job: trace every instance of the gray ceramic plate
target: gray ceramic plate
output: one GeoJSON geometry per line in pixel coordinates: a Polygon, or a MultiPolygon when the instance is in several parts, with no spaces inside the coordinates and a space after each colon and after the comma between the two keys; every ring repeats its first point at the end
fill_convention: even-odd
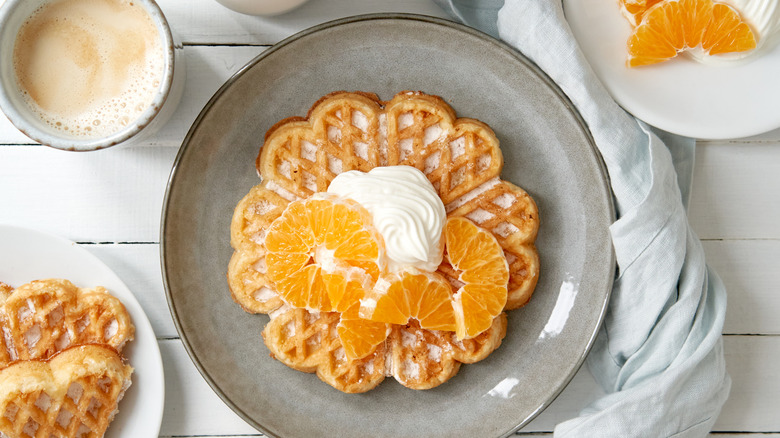
{"type": "Polygon", "coordinates": [[[266,434],[277,436],[382,436],[405,437],[506,436],[528,422],[554,399],[580,367],[602,320],[615,273],[608,227],[614,216],[603,165],[583,122],[557,87],[520,53],[474,30],[439,19],[404,15],[374,15],[350,18],[318,26],[287,39],[252,61],[218,91],[191,127],[176,160],[165,199],[161,235],[163,273],[172,315],[190,356],[208,383],[240,416],[266,434]],[[539,284],[529,305],[509,313],[508,333],[501,347],[483,362],[462,367],[458,375],[442,386],[428,391],[408,390],[390,378],[374,390],[362,395],[345,395],[320,382],[316,376],[295,371],[270,358],[259,334],[269,318],[246,313],[232,301],[225,279],[231,252],[228,229],[235,204],[259,181],[253,164],[266,130],[283,117],[303,115],[320,96],[336,90],[370,90],[386,100],[406,88],[443,96],[461,116],[476,118],[488,123],[497,133],[506,162],[502,177],[526,189],[538,202],[542,223],[537,242],[542,268],[539,284]]]}

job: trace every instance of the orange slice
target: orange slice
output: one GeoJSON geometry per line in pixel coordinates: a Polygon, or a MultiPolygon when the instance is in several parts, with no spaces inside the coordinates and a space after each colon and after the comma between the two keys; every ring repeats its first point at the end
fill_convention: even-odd
{"type": "Polygon", "coordinates": [[[362,291],[355,290],[373,284],[383,267],[384,242],[373,226],[371,216],[364,208],[354,201],[327,195],[291,202],[282,215],[271,224],[265,238],[267,274],[280,296],[292,306],[320,311],[343,311],[362,296],[362,291]]]}
{"type": "Polygon", "coordinates": [[[376,348],[380,344],[386,339],[390,332],[388,324],[364,319],[359,316],[359,310],[360,306],[359,302],[355,302],[341,314],[341,318],[337,328],[337,332],[343,348],[348,359],[353,360],[360,359],[372,353],[376,348]]]}
{"type": "Polygon", "coordinates": [[[447,220],[445,229],[446,253],[450,264],[459,274],[458,280],[463,284],[452,297],[456,323],[456,334],[458,339],[471,338],[488,329],[496,317],[503,311],[507,298],[507,286],[509,278],[508,265],[502,249],[495,237],[469,220],[461,217],[455,217],[447,220]]]}
{"type": "Polygon", "coordinates": [[[400,273],[384,275],[377,282],[373,290],[367,293],[367,298],[361,301],[360,315],[367,319],[395,324],[407,324],[411,318],[417,319],[421,327],[426,329],[437,330],[455,331],[455,317],[452,305],[452,287],[447,280],[440,275],[435,273],[421,272],[411,268],[400,273]]]}
{"type": "Polygon", "coordinates": [[[627,41],[628,53],[627,66],[633,67],[658,63],[676,57],[679,52],[700,47],[703,53],[710,55],[746,51],[756,48],[756,38],[749,26],[742,20],[738,12],[729,5],[708,0],[667,0],[653,6],[646,11],[641,22],[627,41]]]}
{"type": "Polygon", "coordinates": [[[663,0],[620,0],[621,8],[622,13],[631,24],[633,26],[637,26],[642,20],[644,13],[651,7],[663,0]]]}

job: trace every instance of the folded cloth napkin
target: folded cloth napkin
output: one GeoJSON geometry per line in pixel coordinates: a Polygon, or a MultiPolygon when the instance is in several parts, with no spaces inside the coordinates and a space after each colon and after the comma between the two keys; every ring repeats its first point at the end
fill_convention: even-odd
{"type": "Polygon", "coordinates": [[[439,4],[465,23],[495,34],[527,56],[551,77],[571,100],[587,123],[608,170],[618,218],[610,228],[618,266],[617,275],[605,320],[587,360],[588,368],[607,394],[586,407],[578,417],[556,425],[555,435],[570,437],[683,437],[706,436],[711,429],[728,395],[731,382],[725,368],[721,334],[726,308],[726,290],[716,274],[707,267],[700,242],[689,226],[685,209],[691,180],[694,146],[693,140],[657,131],[629,115],[614,102],[589,66],[566,22],[560,0],[436,0],[439,4]]]}

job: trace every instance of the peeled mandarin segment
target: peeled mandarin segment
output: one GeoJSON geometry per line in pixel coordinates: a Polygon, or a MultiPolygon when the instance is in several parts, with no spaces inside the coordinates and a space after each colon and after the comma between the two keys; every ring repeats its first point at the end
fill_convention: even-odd
{"type": "Polygon", "coordinates": [[[411,318],[417,319],[423,329],[455,331],[455,318],[451,300],[452,294],[452,289],[449,283],[439,274],[410,270],[397,274],[390,274],[382,277],[370,295],[375,305],[367,305],[365,301],[360,310],[360,315],[365,318],[378,321],[395,324],[407,324],[411,318]]]}
{"type": "Polygon", "coordinates": [[[348,237],[340,242],[342,243],[334,250],[334,256],[343,260],[362,261],[374,261],[378,259],[379,255],[379,248],[376,239],[369,231],[363,230],[359,230],[354,232],[348,237]]]}
{"type": "Polygon", "coordinates": [[[451,301],[452,293],[452,288],[446,280],[442,278],[435,281],[431,281],[426,284],[420,299],[416,306],[415,318],[419,321],[422,328],[434,330],[451,331],[455,331],[455,316],[451,301]]]}
{"type": "Polygon", "coordinates": [[[271,225],[265,239],[267,273],[276,290],[285,301],[293,306],[321,311],[341,311],[362,297],[362,288],[378,275],[383,242],[371,223],[371,217],[365,209],[356,203],[336,197],[300,200],[290,203],[285,211],[271,225]],[[359,261],[353,264],[352,259],[359,261]]]}
{"type": "Polygon", "coordinates": [[[467,219],[460,217],[448,218],[445,230],[447,256],[453,269],[460,272],[458,280],[465,284],[457,290],[453,298],[453,305],[457,339],[472,338],[487,330],[506,305],[509,274],[508,265],[500,245],[493,235],[477,226],[467,219]]]}
{"type": "Polygon", "coordinates": [[[385,341],[389,333],[387,324],[364,319],[359,316],[359,303],[356,302],[342,313],[340,321],[337,327],[338,334],[346,355],[349,360],[356,360],[365,357],[373,352],[379,344],[385,341]]]}
{"type": "Polygon", "coordinates": [[[267,271],[269,279],[274,282],[280,281],[288,277],[308,264],[311,258],[307,253],[287,253],[281,252],[279,253],[270,253],[266,255],[267,271]]]}
{"type": "Polygon", "coordinates": [[[641,22],[634,30],[627,43],[628,53],[627,65],[632,67],[662,62],[674,57],[682,51],[699,47],[707,54],[712,55],[753,50],[756,46],[756,38],[749,26],[742,20],[738,12],[728,5],[707,0],[668,0],[657,4],[647,10],[641,22]]]}
{"type": "Polygon", "coordinates": [[[276,282],[277,290],[288,303],[299,308],[318,309],[324,311],[332,311],[332,306],[328,294],[327,287],[322,277],[321,269],[315,265],[308,265],[276,282]]]}
{"type": "Polygon", "coordinates": [[[339,274],[331,274],[323,273],[322,277],[327,289],[327,294],[332,305],[333,310],[339,312],[344,312],[351,306],[360,301],[365,295],[365,290],[362,282],[356,281],[348,281],[346,277],[339,274]]]}
{"type": "Polygon", "coordinates": [[[646,11],[655,4],[663,0],[620,0],[622,11],[632,26],[638,25],[641,21],[646,11]]]}
{"type": "Polygon", "coordinates": [[[411,316],[411,311],[405,287],[404,286],[402,277],[394,274],[382,276],[373,289],[368,295],[372,300],[371,305],[367,305],[365,300],[360,307],[359,313],[361,317],[370,320],[394,324],[406,324],[411,316]]]}
{"type": "Polygon", "coordinates": [[[755,37],[748,25],[741,20],[739,14],[732,8],[724,4],[715,4],[712,9],[713,23],[705,32],[702,39],[702,47],[712,55],[753,49],[756,45],[755,37]]]}

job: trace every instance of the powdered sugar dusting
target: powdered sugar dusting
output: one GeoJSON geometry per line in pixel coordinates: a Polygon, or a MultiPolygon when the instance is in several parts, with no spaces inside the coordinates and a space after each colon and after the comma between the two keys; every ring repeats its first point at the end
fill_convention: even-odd
{"type": "Polygon", "coordinates": [[[264,200],[260,200],[251,206],[251,212],[255,215],[264,215],[275,209],[275,205],[268,201],[264,200]]]}
{"type": "Polygon", "coordinates": [[[507,261],[507,263],[511,265],[515,261],[517,260],[517,256],[509,252],[504,251],[504,254],[507,261]]]}
{"type": "Polygon", "coordinates": [[[441,151],[437,150],[437,151],[427,157],[425,161],[424,173],[429,174],[438,168],[441,157],[441,151]]]}
{"type": "Polygon", "coordinates": [[[251,241],[257,244],[262,245],[264,244],[264,240],[267,233],[267,229],[264,228],[259,230],[250,237],[251,241]]]}
{"type": "Polygon", "coordinates": [[[494,204],[504,209],[509,208],[516,202],[516,198],[512,194],[508,193],[504,193],[490,201],[494,204]]]}
{"type": "Polygon", "coordinates": [[[502,222],[492,229],[494,233],[504,238],[505,238],[519,231],[519,229],[514,225],[510,223],[506,222],[502,222]]]}
{"type": "Polygon", "coordinates": [[[481,172],[487,170],[490,166],[492,162],[492,158],[490,154],[483,154],[477,158],[477,171],[481,172]]]}
{"type": "Polygon", "coordinates": [[[339,142],[341,138],[341,130],[336,127],[332,125],[331,125],[327,127],[327,132],[328,140],[332,142],[339,142]]]}
{"type": "Polygon", "coordinates": [[[426,147],[441,137],[443,133],[443,129],[438,124],[434,124],[436,125],[432,125],[425,129],[424,134],[423,143],[426,147]]]}
{"type": "Polygon", "coordinates": [[[316,179],[314,175],[306,171],[302,171],[302,185],[309,190],[313,192],[317,192],[318,190],[316,179]]]}
{"type": "Polygon", "coordinates": [[[451,174],[450,179],[450,190],[452,190],[459,185],[463,183],[466,179],[466,167],[461,167],[451,174]]]}
{"type": "Polygon", "coordinates": [[[419,379],[420,375],[420,368],[419,364],[414,362],[410,360],[405,360],[403,364],[405,373],[407,378],[414,379],[419,379]]]}
{"type": "Polygon", "coordinates": [[[399,141],[400,156],[399,159],[402,163],[413,151],[413,138],[404,138],[399,141]]]}
{"type": "Polygon", "coordinates": [[[467,218],[478,224],[484,223],[496,216],[492,213],[480,208],[477,208],[471,212],[466,215],[467,218]]]}
{"type": "Polygon", "coordinates": [[[380,165],[387,165],[387,152],[388,148],[387,135],[387,121],[386,114],[382,113],[379,117],[379,145],[380,165]]]}
{"type": "Polygon", "coordinates": [[[295,320],[291,320],[286,323],[284,328],[285,332],[288,337],[292,337],[295,336],[296,332],[295,320]]]}
{"type": "Polygon", "coordinates": [[[315,145],[310,142],[306,140],[301,140],[301,157],[312,162],[316,162],[316,153],[317,149],[315,145]]]}
{"type": "Polygon", "coordinates": [[[428,344],[428,358],[432,361],[436,362],[440,362],[442,357],[442,348],[434,344],[428,344]]]}
{"type": "Polygon", "coordinates": [[[414,334],[404,330],[405,331],[401,331],[401,336],[402,346],[406,348],[415,346],[417,340],[415,335],[414,334]]]}
{"type": "Polygon", "coordinates": [[[269,180],[266,185],[267,189],[275,193],[281,197],[291,202],[299,198],[292,193],[277,184],[273,181],[269,180]]]}
{"type": "Polygon", "coordinates": [[[402,130],[410,126],[414,123],[414,117],[412,113],[410,112],[405,112],[407,113],[402,113],[398,118],[398,130],[402,130]]]}
{"type": "Polygon", "coordinates": [[[263,303],[268,301],[272,299],[278,295],[271,289],[265,286],[262,286],[252,294],[253,298],[257,301],[263,303]]]}
{"type": "Polygon", "coordinates": [[[447,214],[448,213],[465,204],[476,198],[489,190],[499,183],[500,181],[498,177],[495,177],[483,183],[476,188],[467,193],[456,200],[450,203],[446,207],[447,214]]]}
{"type": "Polygon", "coordinates": [[[352,114],[352,125],[364,132],[368,132],[369,123],[368,119],[365,114],[359,111],[354,111],[352,114]]]}
{"type": "Polygon", "coordinates": [[[449,143],[450,152],[452,161],[456,159],[465,153],[466,149],[466,141],[465,137],[458,137],[449,143]]]}
{"type": "Polygon", "coordinates": [[[277,165],[277,172],[286,178],[289,179],[291,178],[291,163],[288,161],[283,161],[277,165]]]}
{"type": "Polygon", "coordinates": [[[343,163],[341,159],[337,157],[328,155],[328,167],[331,173],[338,175],[343,171],[343,163]]]}
{"type": "Polygon", "coordinates": [[[369,160],[368,148],[368,144],[364,142],[358,141],[353,142],[353,148],[356,155],[364,160],[369,160]]]}

